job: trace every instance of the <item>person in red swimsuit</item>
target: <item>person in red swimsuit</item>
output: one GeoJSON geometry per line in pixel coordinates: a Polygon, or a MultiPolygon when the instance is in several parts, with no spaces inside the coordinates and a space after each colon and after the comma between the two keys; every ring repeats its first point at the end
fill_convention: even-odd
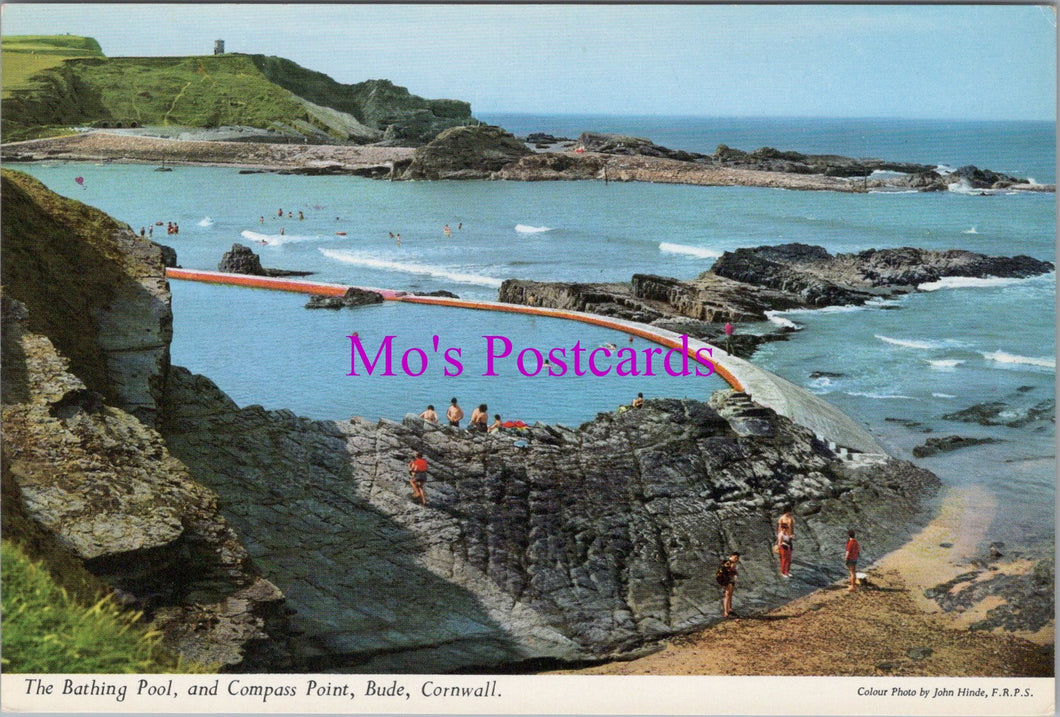
{"type": "Polygon", "coordinates": [[[423,489],[426,473],[428,469],[427,461],[423,457],[422,453],[417,452],[414,458],[409,464],[410,486],[411,484],[415,497],[419,498],[424,506],[426,505],[425,493],[423,489]]]}
{"type": "Polygon", "coordinates": [[[859,544],[855,537],[855,532],[852,528],[848,533],[849,538],[846,545],[845,558],[845,562],[849,572],[850,583],[849,581],[848,593],[856,591],[856,582],[857,578],[856,573],[857,561],[859,556],[860,548],[859,544]]]}

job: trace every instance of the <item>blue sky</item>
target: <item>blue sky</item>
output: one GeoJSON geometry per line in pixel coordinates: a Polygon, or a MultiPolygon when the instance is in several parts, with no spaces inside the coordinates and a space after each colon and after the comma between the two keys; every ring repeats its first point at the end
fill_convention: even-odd
{"type": "Polygon", "coordinates": [[[8,4],[3,7],[3,34],[78,34],[96,37],[107,55],[209,54],[215,39],[225,39],[228,51],[279,55],[348,83],[384,77],[424,97],[467,99],[475,113],[520,112],[580,114],[885,117],[994,119],[1056,119],[1056,15],[1050,6],[789,5],[107,5],[8,4]]]}

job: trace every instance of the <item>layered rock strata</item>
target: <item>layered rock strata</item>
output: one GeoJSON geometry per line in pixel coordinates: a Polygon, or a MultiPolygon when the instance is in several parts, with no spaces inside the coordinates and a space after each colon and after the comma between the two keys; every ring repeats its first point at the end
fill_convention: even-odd
{"type": "MultiPolygon", "coordinates": [[[[50,340],[30,330],[33,321],[24,306],[3,295],[3,383],[2,442],[6,480],[11,482],[22,512],[95,575],[120,592],[121,600],[147,612],[164,635],[163,645],[189,660],[222,668],[258,669],[288,664],[282,639],[284,618],[281,592],[252,568],[248,554],[225,519],[218,512],[217,495],[191,479],[183,465],[169,453],[160,435],[128,412],[112,406],[76,376],[50,340]]],[[[5,530],[5,539],[21,539],[5,530]]]]}
{"type": "Polygon", "coordinates": [[[539,425],[517,436],[472,434],[407,417],[403,423],[363,420],[320,422],[258,407],[238,408],[206,379],[175,369],[164,431],[168,444],[200,480],[220,492],[225,509],[266,576],[283,590],[293,610],[294,652],[300,669],[413,672],[495,668],[526,660],[597,660],[642,650],[653,640],[705,626],[720,618],[720,591],[712,576],[722,554],[737,548],[746,556],[738,602],[747,612],[763,609],[841,577],[843,566],[837,558],[848,528],[856,526],[873,556],[897,546],[901,538],[894,525],[916,523],[923,499],[937,489],[937,478],[904,462],[850,463],[837,459],[805,429],[732,393],[716,394],[710,404],[673,400],[648,401],[644,409],[602,415],[577,430],[539,425]],[[790,503],[800,524],[793,581],[779,579],[771,552],[775,515],[790,503]],[[426,508],[411,498],[406,465],[416,450],[429,461],[426,508]]]}
{"type": "Polygon", "coordinates": [[[149,423],[155,420],[165,386],[172,329],[169,288],[164,275],[165,254],[163,248],[136,236],[131,228],[88,206],[60,199],[37,181],[19,172],[2,172],[2,199],[0,268],[5,294],[27,305],[31,330],[49,337],[89,389],[149,423]]]}
{"type": "Polygon", "coordinates": [[[675,319],[689,319],[707,324],[691,327],[685,332],[711,342],[721,338],[720,321],[751,322],[766,320],[767,312],[864,303],[873,299],[892,297],[915,291],[919,285],[950,277],[995,277],[1026,278],[1054,271],[1054,264],[1025,256],[993,257],[962,250],[935,251],[910,248],[870,250],[854,254],[830,254],[822,247],[795,243],[725,252],[710,269],[691,280],[637,274],[627,284],[587,284],[506,280],[499,290],[499,301],[584,311],[660,325],[675,319]]]}

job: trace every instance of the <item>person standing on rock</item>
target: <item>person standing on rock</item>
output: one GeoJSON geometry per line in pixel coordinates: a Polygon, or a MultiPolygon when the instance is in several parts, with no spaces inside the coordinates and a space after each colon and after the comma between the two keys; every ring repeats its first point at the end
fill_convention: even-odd
{"type": "Polygon", "coordinates": [[[726,322],[724,329],[726,344],[726,352],[731,355],[734,355],[733,350],[733,343],[734,325],[730,322],[726,322]]]}
{"type": "Polygon", "coordinates": [[[413,490],[414,496],[419,498],[424,506],[426,505],[425,493],[423,489],[428,465],[421,452],[417,452],[409,465],[410,484],[413,490]]]}
{"type": "Polygon", "coordinates": [[[790,578],[790,571],[793,547],[794,529],[794,520],[790,510],[786,509],[782,515],[778,520],[777,551],[780,559],[780,571],[782,576],[786,578],[790,578]]]}
{"type": "Polygon", "coordinates": [[[718,583],[722,586],[723,592],[723,617],[728,618],[734,618],[739,617],[732,609],[733,596],[737,582],[738,572],[738,564],[740,556],[739,552],[733,551],[728,559],[723,562],[716,572],[716,578],[718,583]]]}
{"type": "Polygon", "coordinates": [[[857,572],[856,568],[860,550],[859,544],[855,537],[855,531],[852,529],[848,531],[848,539],[845,552],[845,563],[849,572],[849,583],[848,592],[852,592],[856,591],[857,572]]]}
{"type": "Polygon", "coordinates": [[[464,412],[459,406],[456,398],[455,397],[451,399],[451,404],[447,410],[447,417],[450,426],[459,427],[460,420],[464,417],[464,412]]]}

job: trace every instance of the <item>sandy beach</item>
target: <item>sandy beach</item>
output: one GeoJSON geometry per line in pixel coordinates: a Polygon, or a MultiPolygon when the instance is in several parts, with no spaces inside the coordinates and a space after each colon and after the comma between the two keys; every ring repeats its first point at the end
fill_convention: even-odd
{"type": "Polygon", "coordinates": [[[160,164],[218,166],[229,166],[267,171],[304,169],[338,165],[342,171],[351,173],[378,167],[388,168],[394,162],[411,158],[413,148],[366,146],[263,143],[249,142],[183,140],[102,132],[89,132],[68,136],[3,144],[4,161],[76,161],[160,164]]]}
{"type": "MultiPolygon", "coordinates": [[[[980,487],[946,489],[937,516],[901,548],[860,569],[867,573],[867,584],[850,594],[842,581],[763,614],[747,615],[666,643],[661,651],[629,662],[614,662],[560,674],[661,675],[921,676],[1053,676],[1054,622],[1033,633],[972,630],[968,628],[1006,601],[991,595],[962,610],[944,611],[937,602],[925,596],[924,591],[968,572],[993,518],[993,497],[980,487]]],[[[1016,560],[994,562],[976,580],[1026,573],[1033,566],[1029,560],[1016,560]]],[[[733,604],[739,613],[739,589],[733,604]]]]}

